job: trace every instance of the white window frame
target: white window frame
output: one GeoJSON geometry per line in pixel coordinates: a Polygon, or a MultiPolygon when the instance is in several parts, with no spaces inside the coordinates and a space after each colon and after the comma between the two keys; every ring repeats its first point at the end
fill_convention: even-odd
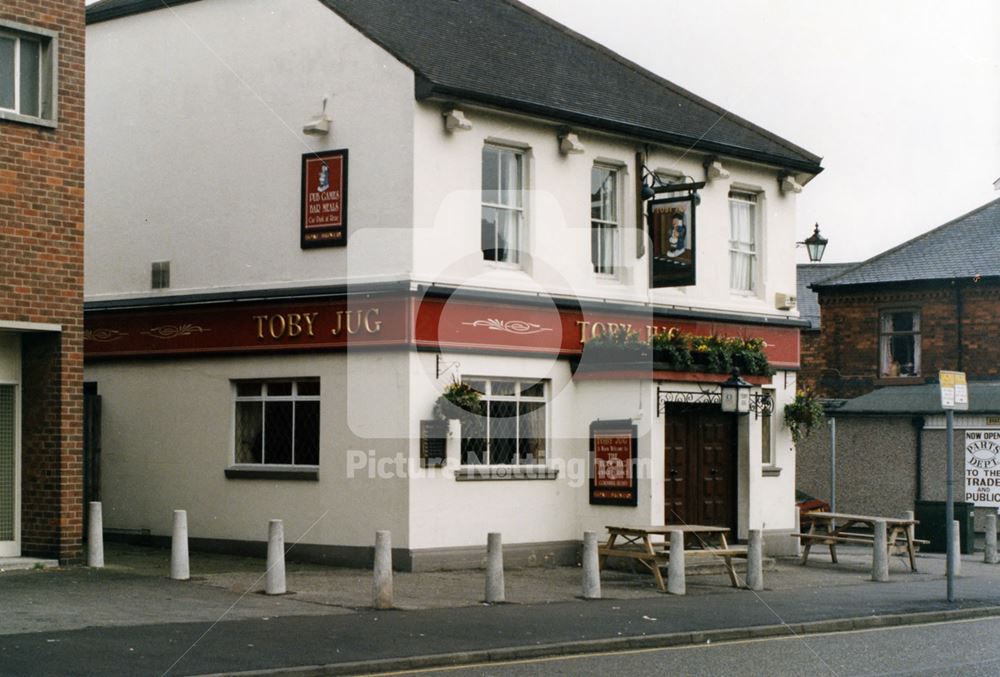
{"type": "Polygon", "coordinates": [[[921,337],[922,331],[920,309],[902,307],[904,308],[883,308],[879,310],[878,330],[879,334],[879,355],[878,374],[879,378],[917,378],[921,376],[921,337]],[[892,373],[891,350],[892,339],[899,336],[910,336],[913,341],[913,362],[912,373],[892,373]],[[886,319],[901,313],[911,314],[913,330],[908,331],[885,330],[886,319]]]}
{"type": "MultiPolygon", "coordinates": [[[[322,388],[317,395],[303,395],[298,392],[299,384],[304,382],[320,384],[320,379],[313,377],[292,377],[290,378],[256,378],[238,379],[231,382],[233,404],[232,409],[233,415],[232,432],[230,436],[232,442],[231,459],[233,467],[242,468],[275,468],[318,469],[320,448],[317,448],[317,464],[295,463],[295,422],[294,404],[300,402],[321,402],[322,388]],[[267,421],[266,406],[267,402],[293,402],[293,409],[290,432],[291,438],[292,463],[271,463],[267,461],[266,439],[267,421]],[[261,458],[260,462],[250,461],[241,461],[237,460],[238,406],[239,402],[260,402],[262,410],[261,415],[261,458]],[[261,392],[257,395],[238,395],[238,385],[249,383],[262,383],[261,392]],[[271,384],[291,384],[291,395],[273,395],[268,392],[271,384]]],[[[317,411],[317,444],[321,446],[321,411],[317,411]]]]}
{"type": "Polygon", "coordinates": [[[612,211],[611,218],[595,218],[593,212],[595,206],[600,206],[602,202],[594,202],[594,193],[591,193],[590,240],[591,268],[596,277],[608,279],[617,279],[620,272],[622,244],[621,171],[620,167],[602,163],[596,163],[592,166],[591,175],[591,187],[593,184],[595,171],[607,171],[609,177],[613,179],[612,196],[612,211]],[[601,261],[603,238],[599,236],[595,239],[593,232],[595,228],[602,230],[612,229],[611,241],[613,249],[610,262],[610,270],[599,270],[599,265],[596,261],[601,261]],[[596,241],[599,250],[595,257],[594,246],[596,241]]]}
{"type": "MultiPolygon", "coordinates": [[[[542,402],[544,412],[543,421],[544,427],[542,456],[529,463],[520,463],[520,422],[518,422],[515,440],[515,454],[513,463],[492,463],[490,444],[491,434],[491,417],[487,414],[479,414],[482,438],[486,440],[485,459],[480,463],[467,463],[463,452],[461,460],[464,468],[511,467],[532,467],[545,466],[548,460],[550,443],[549,437],[550,425],[549,417],[551,388],[549,380],[530,378],[467,376],[462,379],[463,383],[470,384],[482,381],[485,385],[485,392],[481,393],[481,400],[484,405],[488,402],[512,402],[518,404],[522,402],[542,402]],[[493,383],[514,383],[514,395],[493,395],[493,383]],[[543,396],[526,396],[521,394],[522,386],[542,384],[543,396]]],[[[463,438],[467,436],[463,430],[463,438]]]]}
{"type": "Polygon", "coordinates": [[[20,23],[0,20],[0,37],[15,39],[15,62],[13,66],[14,108],[0,108],[0,119],[56,128],[58,118],[57,103],[58,81],[58,34],[53,31],[20,23]],[[38,42],[40,47],[39,82],[39,108],[38,115],[23,114],[23,104],[20,100],[20,65],[21,41],[25,39],[38,42]]]}
{"type": "Polygon", "coordinates": [[[752,190],[733,187],[729,193],[730,229],[729,245],[730,273],[730,289],[733,293],[745,295],[758,295],[761,277],[761,262],[762,242],[761,214],[762,194],[752,190]],[[750,205],[752,220],[750,230],[752,241],[734,239],[734,205],[750,205]],[[747,287],[741,280],[737,280],[737,262],[742,259],[748,260],[750,269],[747,287]]]}
{"type": "MultiPolygon", "coordinates": [[[[513,204],[504,204],[499,184],[494,188],[499,201],[490,202],[485,199],[487,189],[486,185],[481,185],[480,236],[480,243],[482,243],[482,217],[486,209],[492,209],[513,215],[515,222],[515,247],[507,249],[508,257],[503,260],[487,258],[485,251],[481,250],[484,262],[497,267],[518,269],[522,267],[522,254],[526,249],[526,235],[525,218],[527,193],[526,189],[527,169],[527,149],[488,141],[483,146],[481,163],[485,161],[484,152],[488,149],[503,154],[509,154],[518,160],[518,187],[510,192],[517,196],[513,204]]],[[[498,228],[494,232],[494,253],[499,249],[498,228]]],[[[500,182],[501,173],[498,169],[497,177],[500,182]]]]}

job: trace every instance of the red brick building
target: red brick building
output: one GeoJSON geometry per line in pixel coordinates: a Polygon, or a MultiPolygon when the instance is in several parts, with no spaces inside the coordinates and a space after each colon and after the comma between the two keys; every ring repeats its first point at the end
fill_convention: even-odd
{"type": "Polygon", "coordinates": [[[803,360],[803,380],[827,398],[853,398],[883,386],[921,384],[936,379],[939,369],[964,370],[972,382],[1000,378],[1000,282],[1000,263],[995,256],[1000,243],[1000,200],[996,200],[863,263],[799,267],[799,279],[812,277],[810,284],[821,310],[821,331],[802,350],[811,352],[810,361],[803,360]]]}
{"type": "Polygon", "coordinates": [[[955,416],[955,458],[956,498],[975,506],[979,517],[1000,507],[1000,494],[986,501],[975,491],[975,476],[966,484],[966,445],[983,433],[995,434],[1000,424],[1000,261],[1000,198],[862,263],[799,267],[799,291],[804,316],[813,315],[814,329],[803,333],[803,369],[799,380],[828,400],[827,417],[836,421],[836,427],[825,426],[798,446],[797,489],[813,496],[835,500],[838,511],[899,516],[904,510],[921,510],[945,497],[945,422],[937,383],[939,370],[964,370],[970,383],[969,409],[955,416]],[[830,460],[835,442],[835,462],[830,460]]]}
{"type": "Polygon", "coordinates": [[[82,310],[84,193],[84,0],[5,0],[0,6],[0,557],[35,555],[70,561],[80,558],[83,521],[82,404],[82,310]]]}

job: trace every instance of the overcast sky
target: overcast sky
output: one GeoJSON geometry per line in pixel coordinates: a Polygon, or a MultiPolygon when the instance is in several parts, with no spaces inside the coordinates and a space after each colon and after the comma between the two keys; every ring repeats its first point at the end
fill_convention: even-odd
{"type": "Polygon", "coordinates": [[[965,0],[828,0],[683,0],[524,0],[528,4],[675,83],[822,156],[825,169],[799,195],[797,236],[807,237],[816,221],[830,241],[824,263],[864,260],[1000,196],[991,185],[1000,175],[1000,2],[965,0]]]}
{"type": "Polygon", "coordinates": [[[799,196],[797,239],[808,237],[816,221],[830,241],[824,263],[864,260],[1000,196],[991,185],[1000,175],[1000,2],[990,0],[638,0],[525,0],[528,4],[675,83],[822,156],[825,169],[799,196]]]}

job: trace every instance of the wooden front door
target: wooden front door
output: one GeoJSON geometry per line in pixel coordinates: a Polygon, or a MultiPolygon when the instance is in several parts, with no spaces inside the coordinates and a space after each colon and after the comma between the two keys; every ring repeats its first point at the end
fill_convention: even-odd
{"type": "Polygon", "coordinates": [[[736,528],[736,497],[737,453],[735,416],[721,413],[717,407],[689,407],[668,408],[665,418],[665,512],[664,519],[666,524],[696,524],[736,528]]]}

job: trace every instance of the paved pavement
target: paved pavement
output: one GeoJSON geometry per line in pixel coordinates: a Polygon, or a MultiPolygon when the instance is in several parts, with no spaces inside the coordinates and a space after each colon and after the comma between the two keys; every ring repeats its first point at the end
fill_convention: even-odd
{"type": "Polygon", "coordinates": [[[263,596],[263,560],[192,554],[192,582],[169,581],[169,553],[163,550],[109,546],[103,571],[80,567],[0,573],[0,672],[13,675],[198,674],[328,665],[314,674],[348,674],[495,659],[648,646],[667,646],[757,636],[789,634],[984,615],[1000,615],[1000,567],[982,564],[981,555],[964,557],[955,604],[945,602],[944,559],[941,555],[920,555],[920,573],[909,573],[901,560],[892,560],[890,583],[869,583],[870,550],[843,548],[838,566],[817,552],[805,568],[792,561],[779,561],[765,576],[766,590],[760,593],[732,589],[725,575],[689,576],[686,597],[666,596],[655,590],[650,576],[608,571],[603,578],[604,600],[586,602],[579,599],[580,570],[572,568],[539,568],[507,571],[507,605],[483,605],[483,571],[395,574],[397,610],[378,612],[370,609],[371,577],[366,571],[288,564],[288,596],[263,596]]]}

